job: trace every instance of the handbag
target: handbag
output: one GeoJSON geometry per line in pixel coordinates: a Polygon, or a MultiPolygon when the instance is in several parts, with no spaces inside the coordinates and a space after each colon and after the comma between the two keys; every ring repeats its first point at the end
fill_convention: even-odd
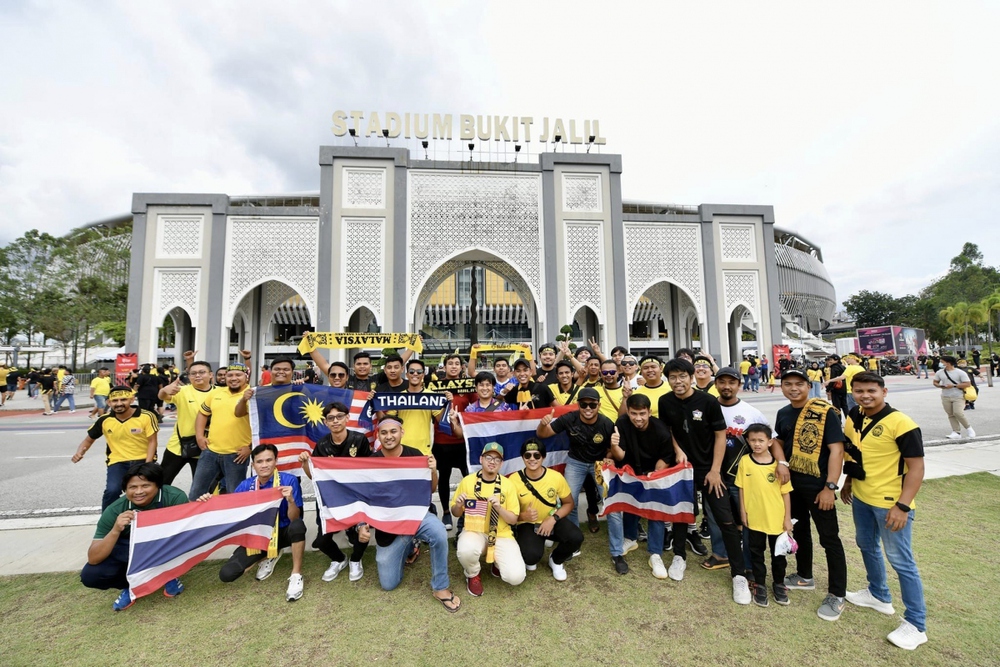
{"type": "Polygon", "coordinates": [[[202,451],[197,442],[196,436],[192,435],[193,436],[178,436],[181,450],[181,456],[184,458],[191,459],[198,458],[202,451]]]}
{"type": "Polygon", "coordinates": [[[966,401],[971,402],[975,401],[978,397],[977,390],[971,385],[965,388],[964,393],[964,397],[966,401]]]}

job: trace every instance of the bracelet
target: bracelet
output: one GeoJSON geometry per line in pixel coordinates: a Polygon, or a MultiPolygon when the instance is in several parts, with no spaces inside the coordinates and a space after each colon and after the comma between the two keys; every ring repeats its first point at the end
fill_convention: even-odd
{"type": "MultiPolygon", "coordinates": [[[[549,516],[551,517],[556,515],[557,509],[553,509],[549,512],[549,516]]],[[[555,518],[558,520],[558,517],[555,518]]]]}
{"type": "Polygon", "coordinates": [[[781,465],[786,466],[784,467],[789,468],[789,463],[786,461],[778,461],[778,464],[781,465]]]}
{"type": "Polygon", "coordinates": [[[910,507],[900,502],[896,502],[895,505],[897,508],[906,513],[910,513],[911,509],[910,507]]]}

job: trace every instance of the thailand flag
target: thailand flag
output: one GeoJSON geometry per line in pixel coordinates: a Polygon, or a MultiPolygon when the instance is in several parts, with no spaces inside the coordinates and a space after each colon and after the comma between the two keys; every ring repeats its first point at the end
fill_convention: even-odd
{"type": "Polygon", "coordinates": [[[307,383],[300,385],[266,386],[257,388],[250,403],[250,419],[253,445],[272,444],[278,448],[278,470],[301,475],[301,467],[297,458],[304,450],[311,453],[317,442],[329,433],[323,418],[323,407],[332,402],[340,402],[349,407],[348,428],[365,434],[372,443],[375,439],[373,418],[367,392],[335,388],[307,383]]]}
{"type": "Polygon", "coordinates": [[[219,548],[230,544],[253,549],[267,550],[282,499],[281,487],[257,491],[216,496],[205,502],[193,502],[159,509],[136,512],[131,527],[131,536],[127,574],[131,596],[135,599],[156,591],[169,581],[184,574],[219,548]]]}
{"type": "Polygon", "coordinates": [[[378,529],[399,535],[414,535],[426,515],[431,501],[431,473],[427,457],[318,457],[309,459],[324,533],[337,532],[364,522],[378,529]]]}
{"type": "Polygon", "coordinates": [[[693,469],[690,464],[686,463],[644,475],[635,475],[630,466],[604,468],[603,474],[607,495],[601,517],[611,512],[625,512],[654,520],[690,524],[694,523],[694,482],[693,469]]]}
{"type": "MultiPolygon", "coordinates": [[[[555,410],[556,417],[578,409],[578,405],[574,404],[568,406],[499,412],[464,412],[459,414],[467,446],[470,468],[478,471],[483,447],[490,442],[498,442],[504,449],[504,462],[501,468],[501,474],[508,475],[525,467],[520,454],[520,447],[527,439],[536,435],[536,430],[542,418],[555,410]]],[[[543,440],[546,447],[545,465],[560,472],[564,470],[568,456],[569,442],[568,435],[564,432],[543,440]]]]}

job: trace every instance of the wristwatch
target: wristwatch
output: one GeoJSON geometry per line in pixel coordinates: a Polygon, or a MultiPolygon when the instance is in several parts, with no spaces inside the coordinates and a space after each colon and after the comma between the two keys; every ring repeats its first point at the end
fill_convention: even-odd
{"type": "Polygon", "coordinates": [[[836,492],[839,488],[836,483],[831,482],[827,482],[825,485],[827,489],[836,492]]]}

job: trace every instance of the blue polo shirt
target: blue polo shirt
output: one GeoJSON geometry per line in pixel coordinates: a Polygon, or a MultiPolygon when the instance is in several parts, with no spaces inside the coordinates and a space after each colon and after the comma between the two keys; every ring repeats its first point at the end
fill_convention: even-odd
{"type": "MultiPolygon", "coordinates": [[[[292,493],[293,501],[300,511],[300,519],[303,506],[303,502],[299,480],[295,475],[283,472],[279,472],[279,476],[280,486],[288,486],[292,488],[292,493]]],[[[288,516],[288,501],[283,499],[279,508],[279,528],[287,527],[291,522],[288,516]]],[[[240,483],[234,492],[237,493],[250,491],[254,490],[254,484],[256,476],[247,479],[240,483]]],[[[259,486],[258,490],[272,488],[273,484],[272,478],[269,478],[267,482],[259,486]]]]}

